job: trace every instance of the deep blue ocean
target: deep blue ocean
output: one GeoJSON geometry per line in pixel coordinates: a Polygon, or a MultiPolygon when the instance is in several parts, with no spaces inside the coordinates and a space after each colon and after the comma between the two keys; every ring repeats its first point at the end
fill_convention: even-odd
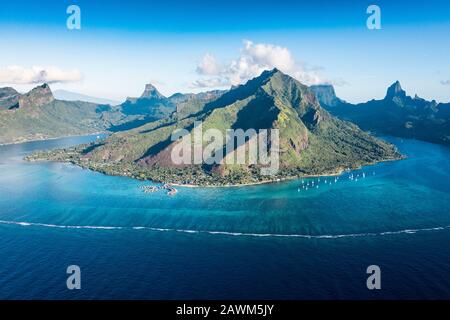
{"type": "Polygon", "coordinates": [[[107,176],[64,163],[28,163],[22,160],[25,155],[35,150],[74,145],[96,139],[91,136],[0,146],[0,299],[339,299],[450,299],[450,148],[418,141],[389,138],[408,159],[384,163],[345,173],[337,180],[333,177],[298,180],[266,185],[226,188],[180,188],[177,195],[169,196],[163,191],[147,194],[138,187],[148,183],[127,178],[107,176]],[[68,290],[66,286],[66,267],[77,264],[81,269],[81,290],[68,290]],[[368,290],[366,286],[366,267],[377,264],[381,269],[381,290],[368,290]]]}

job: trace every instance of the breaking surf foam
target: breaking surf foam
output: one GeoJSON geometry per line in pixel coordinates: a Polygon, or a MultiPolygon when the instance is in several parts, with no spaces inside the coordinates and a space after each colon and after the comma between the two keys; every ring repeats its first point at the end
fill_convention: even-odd
{"type": "Polygon", "coordinates": [[[315,239],[332,239],[354,237],[368,237],[383,236],[401,234],[413,234],[421,232],[425,232],[438,231],[450,228],[450,226],[414,229],[407,229],[395,231],[374,232],[362,233],[338,234],[311,235],[303,234],[288,234],[266,233],[257,233],[235,232],[221,231],[199,230],[186,229],[164,228],[160,228],[144,226],[101,226],[79,225],[63,225],[40,223],[0,220],[0,224],[7,225],[16,225],[26,227],[30,226],[50,228],[69,229],[86,229],[109,230],[146,230],[160,232],[173,232],[195,234],[207,234],[216,235],[235,236],[258,237],[302,238],[315,239]]]}

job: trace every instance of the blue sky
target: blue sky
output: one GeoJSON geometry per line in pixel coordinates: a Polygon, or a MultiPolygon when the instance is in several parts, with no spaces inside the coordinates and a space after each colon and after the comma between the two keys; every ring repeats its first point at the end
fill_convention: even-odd
{"type": "Polygon", "coordinates": [[[0,35],[3,45],[0,54],[0,86],[11,85],[23,91],[35,86],[36,78],[31,75],[41,68],[47,71],[53,89],[61,88],[86,94],[119,100],[142,93],[145,83],[152,82],[166,95],[176,92],[203,91],[244,81],[253,74],[274,64],[283,66],[286,72],[309,84],[323,82],[333,83],[339,96],[354,103],[384,96],[387,86],[398,79],[409,94],[442,101],[450,101],[450,85],[444,85],[450,78],[450,3],[446,1],[281,1],[187,1],[68,1],[16,1],[2,4],[0,15],[0,35]],[[67,30],[66,25],[66,8],[73,3],[81,8],[81,30],[67,30]],[[371,4],[377,4],[381,10],[381,30],[370,30],[366,28],[367,8],[371,4]]]}

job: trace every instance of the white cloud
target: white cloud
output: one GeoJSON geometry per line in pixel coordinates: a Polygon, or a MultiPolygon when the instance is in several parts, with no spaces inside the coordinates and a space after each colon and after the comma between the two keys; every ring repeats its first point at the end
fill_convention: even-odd
{"type": "Polygon", "coordinates": [[[208,78],[203,78],[195,80],[192,84],[194,88],[202,88],[221,87],[227,86],[230,84],[227,80],[220,77],[210,77],[208,78]]]}
{"type": "Polygon", "coordinates": [[[23,66],[12,65],[0,69],[0,83],[15,84],[28,84],[51,83],[63,83],[80,81],[82,78],[82,73],[75,69],[69,70],[63,70],[55,66],[34,66],[30,68],[23,67],[23,66]]]}
{"type": "Polygon", "coordinates": [[[216,60],[214,56],[208,53],[203,57],[203,58],[200,64],[198,65],[196,70],[198,74],[203,75],[217,75],[220,71],[220,66],[218,65],[216,60]]]}
{"type": "Polygon", "coordinates": [[[291,52],[287,48],[271,44],[260,43],[256,44],[251,41],[244,41],[244,46],[241,50],[239,57],[223,64],[219,64],[214,56],[208,53],[204,57],[195,71],[202,77],[193,82],[193,87],[220,87],[241,84],[259,75],[265,70],[269,70],[276,68],[300,81],[306,85],[310,85],[328,82],[319,75],[320,68],[312,68],[294,58],[291,52]]]}

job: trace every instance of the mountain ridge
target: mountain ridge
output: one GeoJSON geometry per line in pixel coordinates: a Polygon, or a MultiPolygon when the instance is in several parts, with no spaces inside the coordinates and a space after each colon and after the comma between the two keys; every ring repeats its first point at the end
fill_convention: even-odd
{"type": "Polygon", "coordinates": [[[147,84],[141,98],[131,98],[123,103],[115,105],[84,101],[79,99],[73,100],[62,100],[56,98],[48,84],[43,84],[35,87],[27,93],[21,94],[12,87],[0,88],[0,144],[9,143],[15,143],[74,135],[87,134],[102,132],[116,132],[129,129],[176,114],[181,117],[202,109],[205,103],[218,97],[222,92],[214,91],[197,94],[180,94],[167,98],[160,94],[154,86],[147,84]]]}
{"type": "Polygon", "coordinates": [[[11,143],[16,143],[75,135],[90,134],[103,132],[113,123],[124,118],[119,112],[112,109],[108,106],[103,106],[91,103],[79,101],[65,101],[55,99],[48,84],[44,84],[34,88],[25,94],[18,94],[16,98],[17,102],[14,106],[7,109],[0,110],[0,126],[1,130],[0,139],[0,144],[11,143]]]}

